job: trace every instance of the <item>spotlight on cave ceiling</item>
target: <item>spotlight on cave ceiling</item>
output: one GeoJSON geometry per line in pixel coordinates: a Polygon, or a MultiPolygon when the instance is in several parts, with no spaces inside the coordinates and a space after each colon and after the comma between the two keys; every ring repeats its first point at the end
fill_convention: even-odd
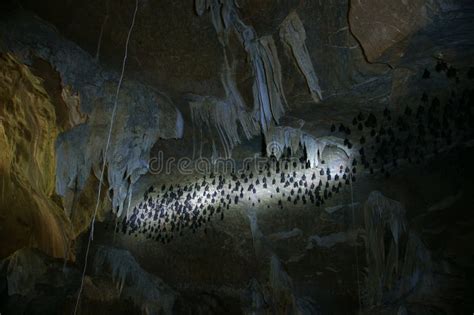
{"type": "Polygon", "coordinates": [[[258,163],[244,163],[240,171],[230,174],[223,173],[209,174],[193,182],[157,187],[152,187],[143,195],[144,199],[133,208],[129,217],[124,219],[120,230],[124,233],[164,242],[168,242],[177,235],[181,235],[188,230],[195,232],[200,229],[206,230],[206,224],[212,220],[223,220],[228,212],[240,208],[254,208],[261,211],[278,208],[288,210],[303,206],[321,206],[345,185],[350,184],[353,175],[348,165],[349,157],[348,153],[340,147],[327,144],[319,157],[320,163],[315,167],[307,167],[307,162],[302,162],[297,158],[275,160],[267,159],[267,163],[260,169],[258,163]]]}

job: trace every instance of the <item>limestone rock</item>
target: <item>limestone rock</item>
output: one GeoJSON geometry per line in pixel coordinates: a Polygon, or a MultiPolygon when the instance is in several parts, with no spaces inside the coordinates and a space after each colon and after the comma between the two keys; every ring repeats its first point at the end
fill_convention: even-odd
{"type": "MultiPolygon", "coordinates": [[[[434,10],[433,1],[419,0],[411,1],[401,0],[386,2],[367,0],[361,0],[359,1],[350,1],[349,19],[351,30],[363,47],[365,55],[370,62],[380,62],[388,51],[395,46],[411,36],[429,23],[434,10]]],[[[392,52],[388,62],[401,58],[404,54],[404,45],[392,52]]]]}
{"type": "MultiPolygon", "coordinates": [[[[137,81],[125,79],[117,100],[115,98],[119,75],[114,71],[107,71],[95,62],[91,56],[71,42],[66,40],[47,24],[28,14],[22,13],[3,23],[0,28],[5,38],[5,50],[17,53],[27,62],[31,62],[33,57],[39,57],[49,62],[60,74],[63,86],[71,87],[80,98],[81,112],[91,116],[88,121],[69,130],[59,136],[56,146],[58,156],[56,190],[59,195],[66,196],[68,191],[81,192],[92,168],[96,176],[100,177],[100,170],[107,141],[107,137],[115,101],[117,106],[110,146],[105,158],[108,166],[106,178],[113,193],[112,204],[114,210],[119,216],[123,213],[125,200],[132,192],[132,187],[139,177],[147,172],[150,150],[159,138],[180,138],[183,134],[184,123],[181,114],[168,97],[148,86],[137,81]],[[25,47],[35,47],[31,51],[25,47]],[[6,29],[15,29],[8,33],[6,29]]],[[[77,116],[76,110],[71,110],[72,116],[77,116]]]]}
{"type": "Polygon", "coordinates": [[[10,240],[2,244],[0,251],[0,257],[4,257],[19,248],[26,246],[32,246],[37,247],[54,256],[61,257],[66,256],[69,250],[69,240],[71,229],[69,220],[54,195],[54,187],[56,172],[56,156],[54,150],[54,142],[60,131],[60,127],[56,123],[56,114],[55,109],[39,78],[34,75],[27,66],[21,63],[11,55],[0,55],[0,101],[1,105],[0,116],[0,182],[1,186],[0,207],[0,238],[10,240]]]}

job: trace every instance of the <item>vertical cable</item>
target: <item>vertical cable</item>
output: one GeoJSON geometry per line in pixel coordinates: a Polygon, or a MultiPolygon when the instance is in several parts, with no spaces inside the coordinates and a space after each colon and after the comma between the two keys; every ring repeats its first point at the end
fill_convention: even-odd
{"type": "Polygon", "coordinates": [[[139,0],[135,0],[135,8],[130,28],[126,40],[124,58],[123,58],[121,74],[119,80],[116,91],[111,119],[111,121],[106,144],[105,149],[103,153],[103,160],[101,172],[95,209],[91,222],[90,227],[90,232],[87,245],[85,256],[85,261],[79,290],[74,311],[74,314],[77,314],[78,307],[83,287],[86,269],[87,269],[88,258],[91,242],[93,239],[95,221],[98,209],[100,203],[100,199],[104,175],[107,159],[107,155],[110,143],[111,137],[112,132],[115,119],[118,101],[118,98],[122,83],[125,69],[126,62],[128,55],[128,46],[132,31],[135,23],[136,15],[138,10],[139,4],[139,0]]]}

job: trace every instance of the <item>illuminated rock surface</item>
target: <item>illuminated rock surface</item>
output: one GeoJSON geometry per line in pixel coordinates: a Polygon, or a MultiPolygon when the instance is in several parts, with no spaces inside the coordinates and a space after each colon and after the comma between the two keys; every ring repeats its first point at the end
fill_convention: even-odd
{"type": "Polygon", "coordinates": [[[33,74],[28,67],[20,63],[11,55],[5,54],[0,57],[0,100],[2,108],[0,113],[1,165],[0,169],[2,186],[1,191],[1,225],[0,236],[5,242],[1,247],[0,254],[4,257],[24,246],[38,247],[53,256],[60,257],[67,255],[71,230],[71,225],[62,208],[59,199],[55,195],[54,185],[55,181],[55,160],[54,143],[60,131],[59,127],[56,123],[56,110],[44,88],[40,79],[33,74]]]}
{"type": "Polygon", "coordinates": [[[473,312],[473,197],[474,83],[474,7],[470,1],[292,1],[207,0],[171,1],[139,0],[136,20],[129,40],[123,83],[119,92],[100,199],[98,195],[100,173],[135,1],[56,1],[8,0],[0,9],[0,314],[72,314],[80,291],[77,314],[456,314],[473,312]],[[89,250],[90,225],[96,206],[98,210],[89,250]],[[225,169],[211,171],[212,162],[225,169]]]}

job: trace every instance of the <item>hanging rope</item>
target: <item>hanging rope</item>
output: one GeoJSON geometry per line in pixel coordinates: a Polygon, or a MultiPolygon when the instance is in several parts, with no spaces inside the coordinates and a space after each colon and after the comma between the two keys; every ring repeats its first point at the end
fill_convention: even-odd
{"type": "Polygon", "coordinates": [[[107,154],[110,144],[111,136],[115,119],[119,95],[123,79],[127,57],[128,57],[128,48],[129,42],[134,25],[139,5],[139,0],[135,0],[135,8],[130,28],[126,40],[124,58],[123,58],[121,74],[119,80],[116,91],[111,119],[111,121],[106,144],[103,154],[103,160],[100,178],[99,182],[98,193],[96,204],[93,216],[91,221],[90,228],[90,232],[86,249],[84,266],[82,274],[81,282],[78,294],[74,311],[74,314],[77,314],[78,307],[83,288],[86,269],[87,269],[88,258],[91,242],[93,239],[94,227],[97,213],[100,202],[101,193],[104,175],[107,159],[107,154]]]}
{"type": "MultiPolygon", "coordinates": [[[[360,279],[359,276],[359,259],[357,249],[357,235],[356,237],[355,253],[356,263],[356,277],[357,281],[358,297],[359,308],[359,312],[360,314],[362,309],[361,300],[360,279]]],[[[354,200],[353,191],[352,178],[352,174],[350,174],[350,180],[351,200],[352,216],[353,226],[354,231],[355,229],[355,217],[354,200]]]]}

